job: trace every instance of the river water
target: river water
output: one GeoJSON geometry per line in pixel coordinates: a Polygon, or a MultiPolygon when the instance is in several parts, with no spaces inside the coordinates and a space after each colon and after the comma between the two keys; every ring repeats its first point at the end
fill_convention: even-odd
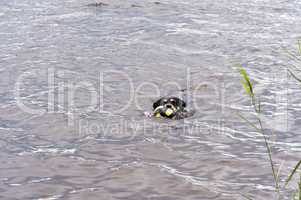
{"type": "MultiPolygon", "coordinates": [[[[152,199],[160,200],[195,199],[244,199],[243,194],[256,199],[276,199],[273,178],[262,136],[238,116],[242,115],[256,124],[253,110],[241,84],[241,78],[236,66],[240,64],[247,70],[254,85],[254,90],[261,103],[263,127],[272,146],[273,158],[277,168],[281,167],[280,175],[281,185],[301,156],[300,114],[301,86],[287,73],[287,69],[298,65],[298,61],[290,57],[287,51],[296,54],[301,31],[301,2],[296,0],[234,0],[198,1],[194,0],[126,1],[106,1],[107,5],[95,7],[87,5],[96,1],[89,0],[55,0],[49,1],[27,0],[1,0],[0,5],[0,134],[0,197],[5,200],[22,199],[48,200],[65,199],[127,199],[131,200],[152,199]],[[196,112],[191,118],[176,121],[147,118],[143,113],[152,109],[152,103],[161,96],[172,96],[182,97],[188,104],[188,109],[196,112]]],[[[283,199],[290,199],[296,185],[296,179],[281,193],[283,199]]]]}

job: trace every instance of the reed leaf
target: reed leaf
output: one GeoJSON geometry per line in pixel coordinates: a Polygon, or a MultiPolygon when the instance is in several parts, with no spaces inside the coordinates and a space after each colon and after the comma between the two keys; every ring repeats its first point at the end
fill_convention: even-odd
{"type": "Polygon", "coordinates": [[[301,82],[301,79],[296,76],[292,71],[288,69],[288,73],[289,71],[290,75],[293,75],[291,76],[299,82],[301,82]]]}
{"type": "Polygon", "coordinates": [[[300,179],[298,184],[299,188],[299,200],[301,200],[301,172],[300,175],[300,179]]]}
{"type": "Polygon", "coordinates": [[[296,165],[293,170],[288,177],[285,182],[285,186],[287,186],[289,182],[290,182],[294,175],[297,171],[301,164],[301,159],[296,165]]]}
{"type": "Polygon", "coordinates": [[[254,96],[253,87],[249,77],[245,69],[241,67],[239,69],[240,74],[244,77],[243,78],[242,82],[246,92],[248,92],[246,93],[252,97],[254,96]]]}
{"type": "MultiPolygon", "coordinates": [[[[245,121],[251,126],[259,133],[263,136],[263,137],[267,152],[271,168],[273,177],[274,178],[275,186],[276,191],[279,192],[279,178],[276,171],[272,156],[272,150],[269,143],[266,135],[263,128],[261,119],[260,118],[258,115],[256,116],[259,127],[258,127],[253,123],[251,122],[241,115],[238,116],[243,119],[245,121]]],[[[242,82],[245,89],[247,93],[251,98],[251,100],[254,110],[257,114],[260,114],[261,110],[260,100],[258,105],[256,105],[256,98],[254,93],[252,84],[248,75],[245,69],[241,66],[239,68],[239,71],[243,78],[243,80],[242,82]]]]}
{"type": "Polygon", "coordinates": [[[241,194],[241,196],[248,200],[253,200],[250,196],[243,194],[241,194]]]}

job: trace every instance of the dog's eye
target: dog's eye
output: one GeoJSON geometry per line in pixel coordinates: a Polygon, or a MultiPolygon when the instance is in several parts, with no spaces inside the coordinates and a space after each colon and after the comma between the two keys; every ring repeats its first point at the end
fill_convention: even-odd
{"type": "Polygon", "coordinates": [[[168,102],[167,99],[164,99],[163,102],[166,103],[168,102]]]}
{"type": "Polygon", "coordinates": [[[171,103],[172,102],[176,101],[174,99],[170,99],[171,103]]]}

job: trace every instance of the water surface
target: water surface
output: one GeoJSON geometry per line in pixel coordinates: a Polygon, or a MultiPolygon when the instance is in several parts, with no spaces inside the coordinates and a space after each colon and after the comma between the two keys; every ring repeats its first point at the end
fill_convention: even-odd
{"type": "MultiPolygon", "coordinates": [[[[213,1],[179,0],[145,1],[107,1],[108,6],[98,7],[86,6],[95,1],[74,0],[64,1],[2,0],[0,4],[0,75],[0,134],[0,195],[2,199],[33,199],[38,200],[73,199],[158,199],[162,200],[193,199],[243,199],[242,195],[249,195],[256,199],[274,199],[273,180],[262,137],[240,119],[236,113],[241,113],[253,120],[250,103],[242,88],[240,76],[234,68],[235,64],[240,63],[245,67],[255,83],[255,90],[260,97],[264,114],[264,126],[273,143],[275,163],[282,166],[281,174],[285,177],[301,156],[300,115],[300,87],[287,73],[286,68],[297,63],[288,57],[284,49],[295,51],[301,30],[301,2],[291,0],[213,1]],[[176,121],[156,120],[145,117],[142,112],[151,110],[152,102],[162,95],[174,95],[182,97],[196,113],[192,118],[176,121]]],[[[293,183],[284,195],[284,199],[290,199],[293,183]]]]}

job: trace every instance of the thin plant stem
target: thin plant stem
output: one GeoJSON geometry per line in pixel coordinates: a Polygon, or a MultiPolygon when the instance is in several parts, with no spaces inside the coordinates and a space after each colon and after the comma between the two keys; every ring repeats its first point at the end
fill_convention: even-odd
{"type": "Polygon", "coordinates": [[[276,172],[275,167],[272,156],[272,152],[269,142],[268,144],[268,140],[264,132],[261,120],[257,117],[258,122],[260,126],[262,137],[263,135],[264,140],[268,155],[270,164],[272,171],[273,176],[275,184],[276,191],[279,192],[279,185],[277,176],[276,172]]]}
{"type": "Polygon", "coordinates": [[[263,136],[264,140],[264,141],[268,155],[269,160],[272,171],[273,176],[275,184],[275,188],[278,194],[279,194],[279,184],[275,167],[272,156],[272,151],[266,135],[263,127],[262,122],[259,116],[261,112],[261,108],[260,101],[258,101],[258,105],[257,107],[257,103],[253,88],[253,86],[247,73],[241,66],[239,69],[240,74],[243,76],[243,80],[242,82],[245,89],[247,93],[250,97],[251,99],[251,103],[253,107],[256,114],[257,114],[256,118],[259,125],[259,128],[241,115],[240,116],[258,132],[263,136]]]}
{"type": "Polygon", "coordinates": [[[285,182],[285,186],[287,186],[289,182],[290,182],[294,175],[297,171],[298,169],[301,165],[301,159],[296,165],[293,170],[290,174],[288,178],[287,178],[285,182]]]}
{"type": "Polygon", "coordinates": [[[243,194],[241,194],[241,196],[248,200],[253,200],[250,196],[243,194]]]}
{"type": "Polygon", "coordinates": [[[299,186],[298,190],[299,188],[299,200],[301,200],[301,174],[300,172],[300,177],[298,185],[299,186]]]}

